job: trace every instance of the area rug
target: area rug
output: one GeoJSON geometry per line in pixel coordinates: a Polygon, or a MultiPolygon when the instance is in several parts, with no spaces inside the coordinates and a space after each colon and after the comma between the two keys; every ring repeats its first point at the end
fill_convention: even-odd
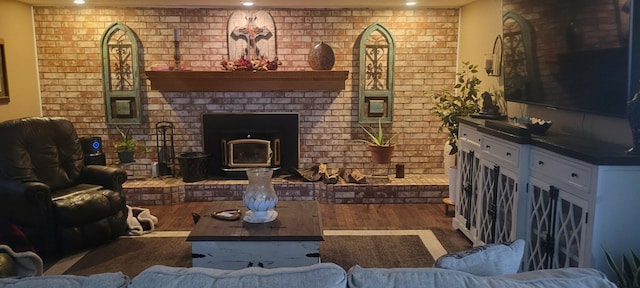
{"type": "Polygon", "coordinates": [[[113,242],[95,249],[88,253],[64,272],[64,274],[83,275],[88,275],[106,272],[115,272],[120,271],[129,276],[133,277],[148,267],[158,264],[179,267],[191,267],[191,245],[184,237],[174,238],[168,238],[164,237],[160,238],[149,237],[139,238],[123,238],[118,239],[113,242]]]}
{"type": "Polygon", "coordinates": [[[363,267],[391,268],[394,267],[428,267],[433,266],[434,260],[417,235],[391,235],[389,236],[326,236],[324,241],[321,245],[320,254],[322,262],[331,262],[337,264],[346,270],[357,264],[363,267]]]}
{"type": "MultiPolygon", "coordinates": [[[[440,251],[438,247],[444,248],[435,236],[431,238],[425,238],[423,231],[433,234],[428,230],[333,230],[325,232],[325,241],[321,242],[320,256],[322,262],[333,262],[347,270],[355,264],[365,267],[431,267],[435,259],[446,250],[440,251]]],[[[45,274],[62,274],[85,275],[108,272],[122,272],[130,277],[134,277],[148,267],[158,264],[179,267],[191,267],[191,244],[185,241],[186,235],[177,237],[148,237],[121,237],[110,243],[68,259],[63,263],[55,263],[46,269],[45,274]]]]}

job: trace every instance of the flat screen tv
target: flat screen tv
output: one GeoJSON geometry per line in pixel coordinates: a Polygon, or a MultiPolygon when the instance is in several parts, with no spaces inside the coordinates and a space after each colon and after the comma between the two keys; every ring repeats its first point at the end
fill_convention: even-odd
{"type": "MultiPolygon", "coordinates": [[[[638,40],[640,33],[632,28],[633,16],[640,5],[633,5],[633,0],[503,0],[503,61],[504,93],[506,101],[540,105],[552,108],[572,110],[617,117],[626,117],[626,103],[631,95],[640,88],[640,80],[638,58],[640,54],[638,40]]],[[[635,20],[638,27],[640,20],[635,20]]]]}

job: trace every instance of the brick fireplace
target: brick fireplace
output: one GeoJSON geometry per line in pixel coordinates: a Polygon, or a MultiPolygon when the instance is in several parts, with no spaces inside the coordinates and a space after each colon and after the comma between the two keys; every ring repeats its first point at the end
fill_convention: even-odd
{"type": "MultiPolygon", "coordinates": [[[[134,178],[144,178],[150,176],[152,163],[157,160],[155,124],[165,120],[173,123],[176,154],[204,150],[202,115],[214,113],[298,113],[300,134],[299,168],[308,168],[318,163],[326,163],[335,168],[357,168],[367,173],[373,168],[367,151],[355,139],[365,137],[358,123],[358,53],[354,46],[363,29],[376,22],[383,23],[393,35],[397,46],[395,52],[395,70],[394,121],[384,127],[400,134],[392,164],[405,164],[405,174],[443,174],[442,152],[446,134],[438,131],[440,121],[430,113],[431,101],[429,92],[450,88],[456,73],[459,9],[420,9],[272,9],[268,11],[273,17],[277,28],[277,55],[282,64],[277,71],[309,71],[308,54],[313,45],[322,41],[332,46],[336,57],[333,71],[349,71],[344,90],[327,91],[290,89],[279,91],[258,91],[254,92],[222,91],[172,92],[155,89],[149,79],[142,82],[142,124],[126,125],[133,137],[150,148],[150,153],[136,152],[136,162],[125,167],[134,178]]],[[[219,62],[227,55],[226,38],[226,22],[232,10],[212,9],[38,7],[33,8],[43,116],[65,116],[73,122],[80,136],[98,136],[102,138],[108,165],[113,165],[117,157],[111,148],[118,135],[114,125],[105,124],[99,40],[105,28],[116,22],[127,24],[136,34],[143,46],[144,71],[157,64],[165,65],[173,61],[173,29],[181,29],[181,57],[187,68],[196,71],[221,71],[219,62]]],[[[246,85],[241,82],[233,87],[246,85]]]]}

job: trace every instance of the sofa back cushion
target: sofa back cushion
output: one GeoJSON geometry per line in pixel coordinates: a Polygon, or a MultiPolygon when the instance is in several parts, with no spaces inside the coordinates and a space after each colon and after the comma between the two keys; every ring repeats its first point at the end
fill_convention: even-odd
{"type": "Polygon", "coordinates": [[[348,288],[376,288],[401,287],[405,288],[418,287],[422,288],[437,287],[462,287],[485,288],[505,287],[514,288],[573,288],[577,287],[586,288],[616,288],[616,285],[611,282],[599,271],[589,268],[569,268],[549,270],[540,270],[522,273],[488,277],[475,275],[460,271],[437,268],[363,268],[356,265],[348,271],[348,288]]]}
{"type": "Polygon", "coordinates": [[[340,288],[346,287],[346,271],[336,264],[330,263],[321,263],[313,265],[300,267],[274,268],[269,269],[253,267],[237,270],[224,270],[205,268],[181,268],[158,265],[150,267],[133,278],[130,287],[135,288],[172,288],[193,287],[226,288],[230,287],[239,288],[245,287],[250,288],[258,287],[263,288],[340,288]]]}
{"type": "Polygon", "coordinates": [[[5,121],[0,124],[0,135],[8,135],[0,138],[0,178],[24,181],[35,181],[42,182],[48,185],[52,191],[72,186],[76,184],[84,165],[82,148],[75,129],[69,120],[59,117],[31,117],[5,121]]]}
{"type": "Polygon", "coordinates": [[[0,279],[0,288],[31,288],[36,287],[59,288],[124,288],[128,287],[129,279],[126,275],[119,273],[104,273],[87,276],[63,275],[37,276],[21,278],[4,278],[0,279]]]}

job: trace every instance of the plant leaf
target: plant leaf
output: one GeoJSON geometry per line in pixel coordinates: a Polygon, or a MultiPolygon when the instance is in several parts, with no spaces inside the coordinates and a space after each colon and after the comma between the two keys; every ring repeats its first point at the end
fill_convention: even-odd
{"type": "Polygon", "coordinates": [[[628,256],[623,256],[622,261],[622,271],[624,275],[623,276],[625,285],[630,286],[632,283],[634,276],[633,265],[632,267],[631,263],[627,257],[628,256]]]}
{"type": "Polygon", "coordinates": [[[361,125],[360,125],[365,132],[371,139],[371,141],[361,140],[368,143],[369,143],[373,145],[380,145],[377,142],[377,138],[366,128],[361,125]]]}
{"type": "MultiPolygon", "coordinates": [[[[610,268],[616,275],[618,279],[618,283],[619,287],[623,282],[622,282],[624,278],[623,277],[623,270],[622,270],[619,268],[618,267],[610,254],[606,251],[604,251],[606,259],[607,262],[610,268]]],[[[625,287],[627,286],[622,286],[625,287]]]]}
{"type": "Polygon", "coordinates": [[[637,254],[633,251],[631,251],[632,257],[634,264],[634,274],[633,276],[631,285],[636,288],[640,288],[640,259],[637,254]]]}
{"type": "Polygon", "coordinates": [[[377,140],[376,142],[380,144],[382,144],[383,139],[382,138],[383,133],[382,131],[381,122],[381,118],[379,118],[378,121],[378,133],[376,139],[377,140]]]}

